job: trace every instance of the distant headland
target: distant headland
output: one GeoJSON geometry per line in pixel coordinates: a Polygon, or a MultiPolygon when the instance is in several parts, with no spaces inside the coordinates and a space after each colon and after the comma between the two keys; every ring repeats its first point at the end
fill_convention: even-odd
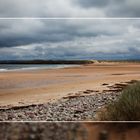
{"type": "Polygon", "coordinates": [[[0,64],[90,64],[95,63],[110,62],[140,62],[139,58],[138,60],[133,60],[133,59],[131,60],[0,60],[0,64]]]}

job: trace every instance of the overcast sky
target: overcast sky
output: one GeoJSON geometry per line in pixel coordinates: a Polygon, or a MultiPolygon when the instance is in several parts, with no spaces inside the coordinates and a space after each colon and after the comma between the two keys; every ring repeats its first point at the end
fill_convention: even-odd
{"type": "Polygon", "coordinates": [[[49,20],[21,19],[16,20],[0,20],[0,59],[114,59],[119,59],[140,58],[140,20],[123,20],[125,19],[119,20],[118,19],[112,20],[103,20],[99,19],[97,20],[93,19],[87,20],[82,19],[80,20],[72,19],[74,20],[49,20]]]}
{"type": "Polygon", "coordinates": [[[140,17],[140,0],[0,0],[0,16],[3,17],[140,17]]]}
{"type": "MultiPolygon", "coordinates": [[[[140,59],[140,19],[132,19],[128,20],[124,19],[61,19],[56,20],[52,19],[48,19],[44,20],[40,19],[0,19],[0,59],[67,59],[140,59]]],[[[0,17],[140,17],[140,1],[138,0],[81,0],[0,0],[0,17]]]]}

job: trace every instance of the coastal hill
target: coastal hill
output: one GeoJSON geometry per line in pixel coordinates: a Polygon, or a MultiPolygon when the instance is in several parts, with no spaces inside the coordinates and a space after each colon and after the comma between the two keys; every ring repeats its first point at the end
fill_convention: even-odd
{"type": "Polygon", "coordinates": [[[0,60],[0,64],[89,64],[94,63],[94,60],[0,60]]]}
{"type": "Polygon", "coordinates": [[[122,61],[122,63],[126,62],[127,64],[127,62],[131,63],[129,62],[135,63],[139,63],[140,61],[140,60],[94,60],[96,59],[92,60],[93,59],[89,60],[43,60],[40,59],[36,60],[0,60],[0,64],[89,64],[96,63],[94,64],[101,63],[106,63],[110,62],[109,63],[113,62],[117,62],[121,63],[122,61]]]}

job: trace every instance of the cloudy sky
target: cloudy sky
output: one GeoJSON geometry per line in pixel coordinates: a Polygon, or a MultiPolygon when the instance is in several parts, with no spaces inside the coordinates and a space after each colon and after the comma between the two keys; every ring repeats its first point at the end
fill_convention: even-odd
{"type": "Polygon", "coordinates": [[[0,0],[0,17],[139,17],[140,15],[140,0],[0,0]]]}
{"type": "Polygon", "coordinates": [[[92,19],[88,20],[82,19],[77,19],[46,20],[24,19],[8,20],[0,20],[0,59],[96,59],[112,59],[112,58],[116,59],[120,58],[123,59],[136,58],[140,58],[140,20],[129,20],[119,19],[121,20],[115,19],[110,20],[92,19]]]}
{"type": "Polygon", "coordinates": [[[140,1],[136,0],[101,0],[35,0],[1,0],[0,3],[0,60],[11,59],[140,59],[140,19],[25,19],[2,19],[6,17],[65,17],[109,17],[140,17],[140,1]]]}

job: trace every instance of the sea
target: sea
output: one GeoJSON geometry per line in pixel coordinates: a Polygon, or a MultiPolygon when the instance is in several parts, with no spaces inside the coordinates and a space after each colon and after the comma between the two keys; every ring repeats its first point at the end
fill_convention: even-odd
{"type": "Polygon", "coordinates": [[[68,64],[70,65],[56,64],[0,64],[0,72],[13,71],[22,71],[20,70],[25,71],[30,70],[45,69],[56,69],[70,67],[77,66],[79,65],[72,65],[68,64]]]}

